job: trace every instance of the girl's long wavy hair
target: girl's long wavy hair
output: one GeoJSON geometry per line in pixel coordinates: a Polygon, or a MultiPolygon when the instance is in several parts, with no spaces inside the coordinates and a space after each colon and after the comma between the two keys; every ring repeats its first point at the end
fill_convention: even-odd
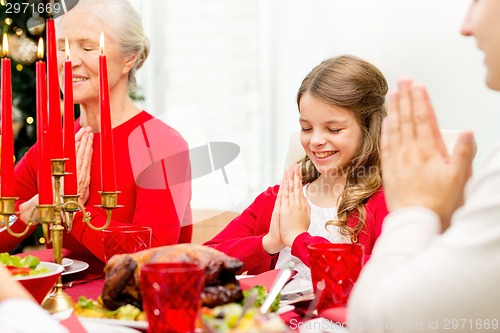
{"type": "MultiPolygon", "coordinates": [[[[386,114],[385,96],[388,90],[387,82],[381,71],[371,64],[350,54],[324,60],[305,77],[297,93],[297,102],[300,111],[300,99],[306,92],[318,99],[330,105],[344,107],[352,111],[362,129],[363,136],[361,144],[350,165],[347,169],[341,171],[347,173],[347,179],[346,184],[339,198],[337,220],[328,221],[325,225],[334,225],[339,227],[342,234],[350,237],[353,242],[357,242],[359,234],[365,225],[366,215],[365,205],[368,200],[382,185],[380,161],[380,140],[382,121],[386,114]],[[347,224],[347,219],[352,215],[358,218],[357,226],[351,227],[347,224]]],[[[302,161],[302,174],[304,183],[309,183],[317,179],[321,175],[307,156],[302,161]]]]}

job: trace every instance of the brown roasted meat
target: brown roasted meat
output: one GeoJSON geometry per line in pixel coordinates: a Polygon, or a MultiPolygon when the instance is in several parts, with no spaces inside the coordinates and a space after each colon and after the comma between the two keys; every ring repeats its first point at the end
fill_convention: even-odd
{"type": "Polygon", "coordinates": [[[205,287],[201,295],[202,305],[212,307],[228,303],[241,301],[243,297],[239,284],[235,277],[235,273],[244,265],[240,260],[230,257],[219,251],[205,246],[193,244],[179,244],[154,248],[131,254],[114,255],[107,263],[104,269],[105,277],[105,282],[102,293],[102,300],[106,307],[113,310],[123,305],[132,304],[142,309],[142,299],[139,286],[141,268],[145,263],[166,262],[186,262],[198,264],[205,268],[205,287]]]}

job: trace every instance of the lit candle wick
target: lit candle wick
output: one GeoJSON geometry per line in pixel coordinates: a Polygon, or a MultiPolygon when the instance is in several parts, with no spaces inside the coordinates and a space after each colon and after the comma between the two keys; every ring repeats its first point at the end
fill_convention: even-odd
{"type": "Polygon", "coordinates": [[[65,42],[65,50],[66,60],[69,61],[70,57],[70,51],[68,39],[66,37],[65,42]]]}
{"type": "Polygon", "coordinates": [[[100,37],[100,52],[102,56],[104,53],[104,36],[103,32],[101,32],[100,37]]]}
{"type": "Polygon", "coordinates": [[[3,35],[2,48],[2,52],[4,57],[6,57],[8,54],[8,40],[7,35],[5,32],[3,35]]]}
{"type": "Polygon", "coordinates": [[[42,60],[44,56],[44,47],[43,38],[40,38],[38,43],[37,52],[37,56],[39,60],[42,60]]]}

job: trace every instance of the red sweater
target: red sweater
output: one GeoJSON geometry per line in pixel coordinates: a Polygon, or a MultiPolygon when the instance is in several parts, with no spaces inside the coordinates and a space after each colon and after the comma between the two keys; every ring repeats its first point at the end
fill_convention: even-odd
{"type": "MultiPolygon", "coordinates": [[[[122,192],[118,194],[118,204],[125,206],[113,210],[111,225],[127,225],[132,224],[150,226],[152,230],[152,246],[175,244],[179,242],[190,242],[192,227],[190,204],[191,193],[189,157],[187,144],[178,132],[146,112],[142,112],[113,129],[114,148],[117,190],[122,192]]],[[[63,235],[64,247],[72,251],[71,258],[81,258],[87,261],[97,258],[104,261],[104,250],[102,240],[102,233],[91,229],[82,222],[82,212],[75,214],[72,231],[63,235]]],[[[103,226],[106,220],[105,210],[94,206],[102,204],[99,192],[101,188],[100,155],[100,133],[94,133],[89,196],[85,209],[90,214],[92,225],[103,226]]],[[[17,194],[20,198],[18,204],[28,200],[38,193],[37,186],[37,144],[35,144],[16,165],[15,172],[17,194]]],[[[12,237],[6,232],[0,232],[0,251],[10,250],[22,240],[12,237]]],[[[25,223],[18,221],[13,225],[15,230],[24,229],[25,223]]],[[[77,120],[74,128],[80,128],[77,120]]]]}
{"type": "MultiPolygon", "coordinates": [[[[240,272],[248,271],[249,274],[258,274],[274,268],[279,254],[270,255],[263,249],[262,239],[269,230],[271,217],[278,191],[279,185],[269,188],[257,197],[251,205],[230,223],[216,236],[205,244],[243,261],[244,265],[240,272]]],[[[358,242],[365,245],[365,261],[370,257],[374,243],[381,232],[383,220],[388,213],[383,190],[379,190],[371,196],[366,205],[366,225],[358,237],[358,242]]],[[[310,267],[307,245],[314,243],[330,243],[327,239],[304,232],[295,239],[292,245],[292,255],[296,256],[305,264],[310,267]]],[[[353,228],[357,223],[356,216],[350,216],[347,224],[353,228]]]]}

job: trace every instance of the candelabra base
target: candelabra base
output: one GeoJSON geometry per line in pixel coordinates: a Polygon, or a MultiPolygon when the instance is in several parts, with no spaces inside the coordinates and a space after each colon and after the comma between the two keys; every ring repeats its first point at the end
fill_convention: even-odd
{"type": "Polygon", "coordinates": [[[75,303],[72,297],[63,291],[62,285],[57,284],[53,292],[43,301],[42,306],[47,311],[52,314],[67,310],[72,309],[75,303]]]}

